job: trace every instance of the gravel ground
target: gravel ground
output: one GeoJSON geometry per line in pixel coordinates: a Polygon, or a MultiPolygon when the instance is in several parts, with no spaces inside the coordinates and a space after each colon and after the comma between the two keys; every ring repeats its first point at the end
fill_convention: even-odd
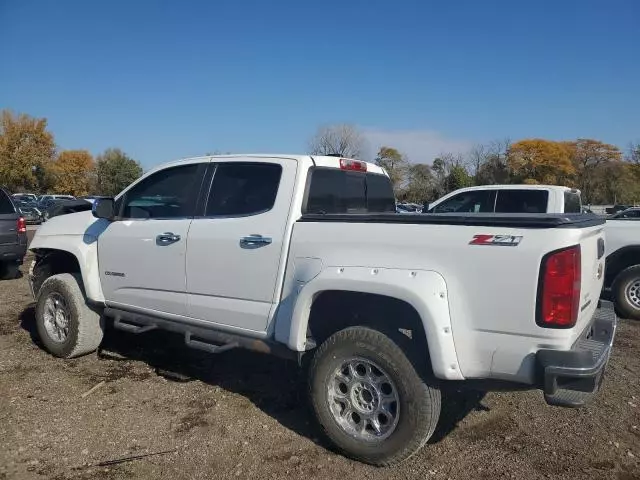
{"type": "Polygon", "coordinates": [[[640,480],[640,322],[622,321],[602,392],[588,408],[576,410],[547,407],[540,392],[446,392],[443,400],[444,412],[435,436],[419,454],[401,466],[385,469],[373,468],[333,454],[317,436],[304,395],[304,376],[293,363],[244,351],[232,351],[216,356],[186,349],[178,336],[153,332],[139,337],[109,330],[99,353],[67,361],[52,357],[39,348],[34,333],[34,313],[25,277],[0,283],[0,479],[99,479],[156,478],[189,479],[236,478],[425,479],[542,479],[547,478],[640,480]],[[117,463],[125,457],[150,455],[117,463]]]}

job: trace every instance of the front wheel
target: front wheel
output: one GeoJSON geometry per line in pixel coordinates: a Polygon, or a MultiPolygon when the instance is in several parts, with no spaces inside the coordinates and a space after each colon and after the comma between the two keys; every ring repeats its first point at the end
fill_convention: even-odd
{"type": "Polygon", "coordinates": [[[629,319],[640,320],[640,265],[636,265],[623,270],[616,278],[612,287],[612,293],[614,298],[614,302],[620,316],[629,319]]]}
{"type": "Polygon", "coordinates": [[[57,357],[72,358],[95,351],[98,347],[103,337],[103,326],[100,313],[87,305],[80,276],[67,273],[50,276],[42,284],[38,292],[35,315],[38,334],[46,350],[57,357]]]}
{"type": "Polygon", "coordinates": [[[421,448],[434,432],[440,412],[440,392],[434,380],[426,373],[420,374],[402,350],[389,337],[378,331],[364,327],[351,327],[334,334],[319,347],[310,365],[310,395],[316,417],[328,439],[345,455],[364,462],[381,466],[395,464],[407,459],[421,448]]]}

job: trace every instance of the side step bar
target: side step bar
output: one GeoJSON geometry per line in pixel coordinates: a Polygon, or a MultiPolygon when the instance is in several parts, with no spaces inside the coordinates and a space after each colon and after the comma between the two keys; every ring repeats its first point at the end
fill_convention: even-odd
{"type": "Polygon", "coordinates": [[[238,342],[232,342],[220,345],[216,345],[198,340],[193,340],[191,332],[187,331],[185,334],[185,343],[188,347],[205,351],[215,354],[230,350],[239,346],[238,342]]]}
{"type": "Polygon", "coordinates": [[[154,324],[150,324],[142,326],[129,323],[122,321],[122,315],[118,315],[114,317],[114,328],[130,333],[137,334],[145,333],[146,332],[157,329],[157,326],[154,324]]]}
{"type": "Polygon", "coordinates": [[[192,325],[185,322],[141,314],[108,307],[104,309],[104,316],[114,319],[114,328],[136,334],[142,333],[157,329],[165,330],[185,335],[185,344],[189,347],[213,353],[220,353],[235,348],[243,348],[254,351],[270,354],[289,359],[298,359],[298,353],[277,342],[226,332],[215,329],[192,325]]]}

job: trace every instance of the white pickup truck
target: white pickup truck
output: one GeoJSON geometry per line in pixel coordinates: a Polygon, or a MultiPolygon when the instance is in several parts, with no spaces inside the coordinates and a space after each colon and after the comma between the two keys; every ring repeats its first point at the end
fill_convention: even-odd
{"type": "Polygon", "coordinates": [[[612,299],[619,314],[625,318],[640,320],[640,222],[635,218],[624,218],[620,219],[607,219],[605,228],[607,244],[606,249],[606,263],[604,288],[607,295],[612,299]]]}
{"type": "Polygon", "coordinates": [[[134,334],[160,328],[183,334],[187,346],[218,353],[237,346],[297,358],[308,368],[309,390],[315,415],[327,437],[346,455],[372,464],[387,465],[404,460],[424,445],[435,429],[440,413],[440,387],[443,383],[495,379],[542,389],[549,405],[581,406],[597,392],[612,346],[617,320],[609,303],[599,301],[604,269],[603,220],[581,215],[534,215],[474,214],[397,215],[391,183],[384,171],[371,163],[334,157],[280,155],[192,157],[153,169],[114,199],[98,199],[92,211],[55,217],[40,227],[30,247],[35,254],[29,277],[36,300],[36,323],[43,345],[52,355],[67,358],[91,352],[100,345],[105,319],[134,334]]]}
{"type": "Polygon", "coordinates": [[[580,191],[564,186],[546,185],[510,184],[503,185],[485,185],[462,188],[454,191],[442,197],[425,207],[423,211],[429,213],[450,213],[454,212],[483,213],[581,213],[582,208],[580,191]]]}

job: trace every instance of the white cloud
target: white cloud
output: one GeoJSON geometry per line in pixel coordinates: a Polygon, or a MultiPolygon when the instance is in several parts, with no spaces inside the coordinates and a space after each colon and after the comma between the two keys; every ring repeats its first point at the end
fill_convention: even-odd
{"type": "Polygon", "coordinates": [[[437,131],[431,130],[388,130],[369,128],[362,128],[361,130],[368,144],[368,156],[374,157],[381,145],[395,148],[407,156],[412,163],[431,163],[440,153],[465,153],[473,146],[473,142],[464,139],[450,138],[437,131]]]}

